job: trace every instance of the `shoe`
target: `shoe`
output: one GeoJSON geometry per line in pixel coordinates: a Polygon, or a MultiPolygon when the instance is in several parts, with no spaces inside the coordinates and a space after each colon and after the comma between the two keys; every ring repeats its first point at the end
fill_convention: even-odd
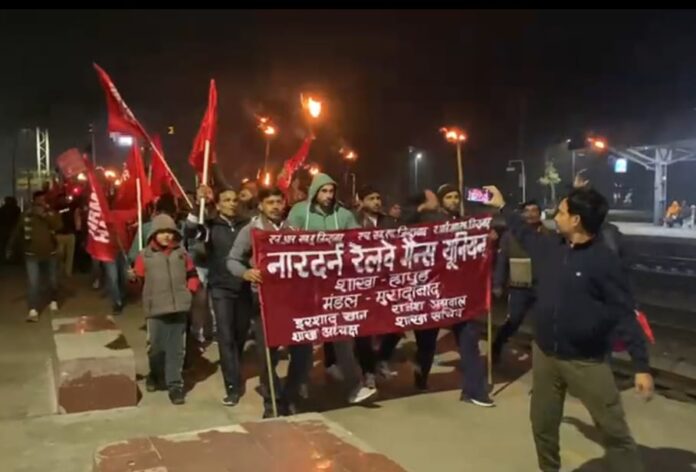
{"type": "Polygon", "coordinates": [[[384,361],[380,361],[377,365],[377,373],[381,378],[386,379],[392,378],[397,376],[397,372],[390,368],[388,362],[384,361]]]}
{"type": "Polygon", "coordinates": [[[98,290],[100,287],[100,281],[101,280],[97,279],[93,281],[92,286],[93,289],[98,290]]]}
{"type": "Polygon", "coordinates": [[[326,374],[332,379],[337,382],[341,382],[344,380],[344,376],[342,372],[337,364],[334,364],[326,368],[326,374]]]}
{"type": "Polygon", "coordinates": [[[112,308],[112,315],[114,316],[118,316],[122,314],[124,306],[122,305],[124,304],[114,304],[112,308]]]}
{"type": "Polygon", "coordinates": [[[166,386],[161,382],[157,380],[149,374],[146,378],[146,391],[151,393],[153,392],[167,390],[166,386]]]}
{"type": "Polygon", "coordinates": [[[27,322],[38,322],[39,320],[39,314],[37,310],[33,309],[31,309],[26,319],[27,322]]]}
{"type": "Polygon", "coordinates": [[[57,312],[59,308],[58,306],[58,302],[56,301],[51,301],[49,305],[49,308],[51,312],[57,312]]]}
{"type": "Polygon", "coordinates": [[[299,387],[298,391],[298,395],[301,399],[305,400],[309,399],[309,391],[308,384],[306,383],[302,383],[299,387]]]}
{"type": "Polygon", "coordinates": [[[222,400],[223,405],[233,407],[231,406],[236,406],[239,402],[241,397],[239,393],[235,392],[228,392],[227,396],[222,400]]]}
{"type": "Polygon", "coordinates": [[[376,389],[376,381],[375,374],[370,373],[366,373],[368,374],[365,374],[365,385],[366,387],[376,389]]]}
{"type": "Polygon", "coordinates": [[[170,387],[168,394],[170,400],[172,404],[177,405],[183,405],[185,402],[185,394],[184,390],[182,386],[176,386],[174,387],[170,387]]]}
{"type": "Polygon", "coordinates": [[[268,406],[270,407],[264,407],[263,416],[262,414],[262,419],[267,419],[274,418],[272,407],[268,406]]]}
{"type": "Polygon", "coordinates": [[[427,377],[422,374],[418,369],[414,373],[414,385],[416,390],[420,392],[424,392],[429,390],[427,381],[427,377]]]}
{"type": "Polygon", "coordinates": [[[370,388],[366,386],[359,386],[350,394],[348,401],[351,404],[356,404],[361,403],[376,395],[378,390],[375,388],[370,388]]]}
{"type": "Polygon", "coordinates": [[[460,401],[463,401],[481,407],[488,408],[495,407],[495,403],[488,395],[482,396],[484,397],[476,398],[470,397],[463,392],[460,397],[460,401]]]}

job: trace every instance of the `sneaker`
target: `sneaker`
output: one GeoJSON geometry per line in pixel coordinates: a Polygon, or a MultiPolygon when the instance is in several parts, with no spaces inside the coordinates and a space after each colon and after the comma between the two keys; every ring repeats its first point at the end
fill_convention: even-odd
{"type": "Polygon", "coordinates": [[[33,309],[31,309],[26,319],[27,322],[38,322],[39,320],[39,314],[37,310],[33,309]]]}
{"type": "Polygon", "coordinates": [[[337,382],[341,382],[345,379],[342,372],[337,364],[334,364],[326,368],[326,374],[332,379],[337,382]]]}
{"type": "Polygon", "coordinates": [[[151,393],[154,392],[158,391],[167,390],[166,386],[161,382],[157,380],[153,377],[149,375],[146,378],[146,391],[151,393]]]}
{"type": "Polygon", "coordinates": [[[348,402],[351,404],[356,404],[361,403],[376,395],[378,390],[375,388],[370,388],[366,386],[358,386],[349,397],[348,402]]]}
{"type": "Polygon", "coordinates": [[[55,312],[57,312],[59,308],[58,306],[58,302],[56,301],[51,301],[49,305],[49,307],[50,311],[55,312]]]}
{"type": "Polygon", "coordinates": [[[381,378],[386,379],[392,378],[397,376],[397,372],[390,368],[388,362],[384,361],[380,361],[377,365],[377,373],[381,378]]]}
{"type": "Polygon", "coordinates": [[[469,396],[462,392],[460,397],[460,401],[463,401],[481,407],[488,408],[495,407],[495,403],[488,395],[478,398],[469,397],[469,396]]]}
{"type": "Polygon", "coordinates": [[[376,381],[375,374],[370,373],[366,373],[368,374],[365,374],[365,385],[366,387],[376,389],[376,381]]]}
{"type": "Polygon", "coordinates": [[[170,386],[168,394],[170,400],[172,404],[177,405],[181,405],[185,403],[185,394],[184,390],[182,386],[176,386],[171,388],[170,386]]]}
{"type": "Polygon", "coordinates": [[[240,399],[240,394],[235,392],[229,392],[226,397],[222,400],[223,405],[233,407],[231,406],[235,406],[239,403],[240,399]]]}

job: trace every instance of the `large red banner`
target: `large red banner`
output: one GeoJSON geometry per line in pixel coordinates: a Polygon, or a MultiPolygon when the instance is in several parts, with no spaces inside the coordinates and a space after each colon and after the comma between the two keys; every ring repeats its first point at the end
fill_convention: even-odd
{"type": "Polygon", "coordinates": [[[399,228],[321,232],[278,232],[254,231],[254,250],[256,266],[262,271],[263,282],[260,286],[260,298],[268,346],[283,346],[300,343],[321,342],[452,325],[487,313],[491,260],[488,237],[491,227],[491,216],[469,218],[462,221],[399,228]]]}

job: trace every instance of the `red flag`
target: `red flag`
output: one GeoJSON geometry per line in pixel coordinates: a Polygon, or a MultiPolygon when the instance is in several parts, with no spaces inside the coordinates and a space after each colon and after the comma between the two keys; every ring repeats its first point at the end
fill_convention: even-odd
{"type": "MultiPolygon", "coordinates": [[[[150,185],[153,196],[156,198],[167,192],[167,191],[178,198],[182,196],[181,192],[174,182],[174,178],[170,173],[167,167],[158,153],[153,151],[151,159],[151,176],[150,185]]],[[[153,135],[153,146],[157,148],[162,156],[164,156],[160,139],[158,135],[153,135]]]]}
{"type": "Polygon", "coordinates": [[[113,206],[114,209],[120,210],[137,209],[137,185],[136,180],[140,178],[141,194],[141,209],[153,201],[153,195],[148,182],[141,154],[139,145],[134,144],[131,149],[126,165],[121,177],[122,182],[118,190],[113,206]]]}
{"type": "Polygon", "coordinates": [[[285,192],[287,191],[290,185],[292,177],[296,170],[300,168],[304,162],[309,152],[311,144],[314,138],[312,137],[308,137],[303,142],[301,146],[296,153],[296,154],[285,161],[283,168],[277,180],[277,184],[278,188],[285,192]]]}
{"type": "Polygon", "coordinates": [[[147,140],[147,134],[132,112],[122,98],[119,93],[114,84],[106,72],[96,64],[93,65],[98,75],[101,84],[106,96],[108,115],[108,131],[131,136],[140,139],[147,140]]]}
{"type": "Polygon", "coordinates": [[[199,174],[203,174],[204,162],[204,156],[205,142],[209,141],[210,145],[209,158],[209,164],[214,164],[216,161],[214,152],[217,128],[217,93],[214,79],[211,79],[210,84],[208,101],[208,105],[198,132],[194,141],[192,150],[189,159],[189,163],[199,174]]]}
{"type": "Polygon", "coordinates": [[[116,244],[111,234],[107,225],[111,219],[108,206],[101,185],[96,177],[92,166],[88,159],[84,158],[87,176],[91,189],[89,200],[89,206],[87,224],[88,229],[87,246],[87,252],[96,260],[106,262],[114,261],[116,257],[116,244]]]}

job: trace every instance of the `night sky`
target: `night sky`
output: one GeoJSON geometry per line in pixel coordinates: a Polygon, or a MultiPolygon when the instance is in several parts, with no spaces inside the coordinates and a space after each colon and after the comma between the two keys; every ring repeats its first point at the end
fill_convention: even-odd
{"type": "MultiPolygon", "coordinates": [[[[71,146],[83,147],[88,142],[88,122],[97,122],[99,162],[120,165],[121,154],[107,141],[104,99],[91,65],[95,61],[108,71],[128,104],[151,133],[163,133],[173,124],[176,135],[164,137],[165,151],[177,174],[187,183],[193,176],[185,161],[206,102],[208,79],[217,79],[220,101],[218,156],[229,181],[252,175],[262,162],[263,142],[253,120],[253,113],[269,113],[281,129],[271,151],[277,166],[300,145],[303,129],[299,114],[299,92],[316,90],[326,98],[327,113],[317,131],[318,140],[309,158],[337,176],[343,171],[337,149],[346,143],[360,154],[356,167],[359,182],[379,185],[391,196],[407,192],[409,181],[409,145],[424,150],[421,184],[435,186],[456,175],[454,150],[444,142],[437,128],[454,123],[464,128],[470,137],[465,147],[465,179],[470,186],[504,178],[506,160],[523,156],[529,165],[530,188],[539,194],[542,188],[530,181],[540,176],[545,148],[575,133],[592,131],[605,136],[615,146],[696,137],[696,16],[693,12],[401,11],[397,12],[359,11],[206,11],[202,12],[110,11],[0,12],[0,140],[0,191],[10,191],[10,166],[15,142],[21,168],[35,165],[31,138],[15,139],[22,127],[48,126],[53,157],[71,146]]],[[[676,173],[669,197],[696,199],[688,184],[696,174],[696,162],[676,173]]]]}

